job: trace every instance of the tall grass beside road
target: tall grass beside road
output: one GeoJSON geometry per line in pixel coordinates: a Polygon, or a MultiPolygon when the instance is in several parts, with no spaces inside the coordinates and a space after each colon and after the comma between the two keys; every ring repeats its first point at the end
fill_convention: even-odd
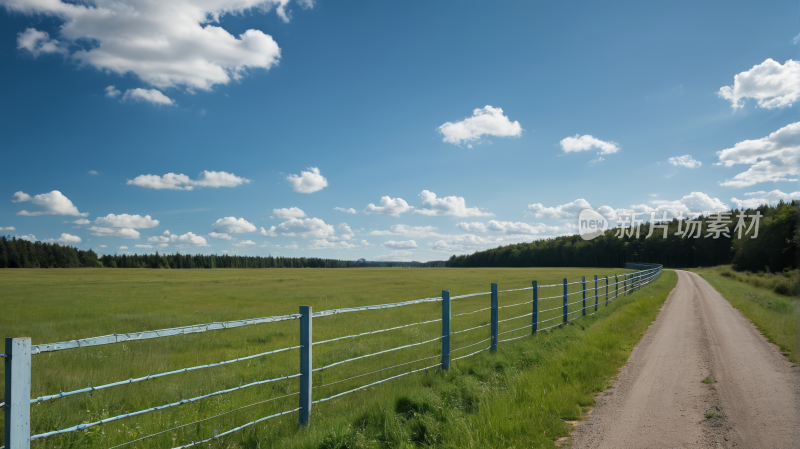
{"type": "Polygon", "coordinates": [[[796,293],[797,271],[776,274],[762,273],[744,273],[732,271],[729,266],[718,266],[718,267],[690,269],[706,280],[736,308],[752,321],[769,340],[780,347],[793,363],[800,364],[800,359],[796,351],[795,310],[800,304],[800,297],[784,294],[786,290],[796,293]]]}

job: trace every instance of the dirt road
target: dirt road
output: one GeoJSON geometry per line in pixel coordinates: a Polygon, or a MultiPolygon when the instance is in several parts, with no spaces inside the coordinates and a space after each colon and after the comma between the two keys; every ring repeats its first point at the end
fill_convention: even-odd
{"type": "Polygon", "coordinates": [[[777,346],[770,344],[750,322],[703,279],[694,273],[677,271],[680,280],[656,320],[634,350],[613,387],[597,397],[598,405],[572,434],[572,448],[677,448],[681,447],[792,448],[800,448],[800,367],[794,367],[779,352],[777,346]],[[717,381],[710,384],[700,383],[707,376],[717,381]]]}

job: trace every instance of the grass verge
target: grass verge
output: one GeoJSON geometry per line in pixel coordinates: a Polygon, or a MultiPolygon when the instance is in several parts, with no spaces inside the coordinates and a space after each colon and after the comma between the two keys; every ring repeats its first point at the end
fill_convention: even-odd
{"type": "Polygon", "coordinates": [[[767,337],[769,341],[779,346],[782,352],[795,364],[800,364],[800,359],[796,351],[795,320],[795,310],[798,306],[798,297],[788,297],[776,292],[773,284],[766,284],[762,287],[753,284],[746,275],[738,274],[730,275],[726,273],[732,273],[729,266],[692,269],[690,271],[697,273],[707,281],[736,308],[755,324],[762,333],[767,337]]]}

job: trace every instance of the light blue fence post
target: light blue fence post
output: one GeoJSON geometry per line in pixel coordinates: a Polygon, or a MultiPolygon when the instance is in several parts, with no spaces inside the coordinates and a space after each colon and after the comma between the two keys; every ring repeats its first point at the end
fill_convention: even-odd
{"type": "Polygon", "coordinates": [[[302,315],[300,319],[300,342],[301,346],[300,353],[301,360],[300,366],[301,374],[300,381],[299,404],[299,424],[304,426],[308,424],[310,415],[312,400],[312,317],[312,308],[309,306],[300,306],[299,313],[302,315]]]}
{"type": "Polygon", "coordinates": [[[582,276],[582,316],[586,316],[586,283],[585,276],[582,276]]]}
{"type": "Polygon", "coordinates": [[[538,281],[532,281],[533,298],[532,313],[532,334],[535,334],[537,330],[538,314],[538,281]]]}
{"type": "Polygon", "coordinates": [[[563,323],[565,324],[567,323],[568,307],[568,289],[567,280],[565,277],[563,280],[563,323]]]}
{"type": "Polygon", "coordinates": [[[5,358],[4,365],[5,373],[4,410],[5,426],[4,445],[6,449],[30,449],[30,409],[31,387],[31,338],[5,338],[5,358]]]}
{"type": "Polygon", "coordinates": [[[498,316],[499,312],[498,283],[492,283],[491,286],[491,342],[490,351],[497,351],[498,333],[498,316]]]}
{"type": "Polygon", "coordinates": [[[605,278],[605,302],[606,306],[607,306],[609,298],[608,299],[609,291],[609,280],[607,275],[605,278]]]}
{"type": "Polygon", "coordinates": [[[442,357],[441,365],[443,370],[448,370],[450,362],[450,345],[451,323],[451,314],[450,291],[443,290],[442,293],[442,357]]]}
{"type": "Polygon", "coordinates": [[[618,291],[620,287],[619,286],[618,275],[615,275],[615,294],[612,300],[615,299],[619,295],[618,291]]]}
{"type": "Polygon", "coordinates": [[[597,311],[598,307],[598,279],[597,275],[594,275],[595,293],[595,306],[594,310],[597,311]]]}

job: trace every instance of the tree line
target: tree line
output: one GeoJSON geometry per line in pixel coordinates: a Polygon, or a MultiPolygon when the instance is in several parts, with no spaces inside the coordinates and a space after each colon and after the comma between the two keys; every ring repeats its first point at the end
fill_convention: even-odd
{"type": "MultiPolygon", "coordinates": [[[[798,267],[798,249],[800,245],[800,232],[798,228],[800,202],[785,203],[781,202],[774,206],[766,205],[744,211],[748,217],[760,213],[757,238],[750,238],[756,233],[756,227],[743,230],[740,239],[738,230],[734,232],[739,211],[733,210],[729,212],[732,223],[728,227],[728,237],[721,235],[717,238],[705,237],[716,219],[714,215],[698,218],[700,225],[691,236],[676,234],[680,225],[682,232],[687,230],[687,222],[674,219],[667,225],[667,237],[663,238],[663,229],[656,228],[648,239],[652,223],[643,223],[638,235],[619,237],[616,229],[607,230],[601,235],[591,240],[585,240],[578,235],[560,237],[504,246],[467,255],[449,257],[447,265],[452,267],[621,267],[627,262],[655,263],[674,268],[688,268],[732,264],[736,270],[762,271],[766,270],[775,272],[798,267]]],[[[750,226],[752,218],[748,218],[745,225],[750,226]]]]}

